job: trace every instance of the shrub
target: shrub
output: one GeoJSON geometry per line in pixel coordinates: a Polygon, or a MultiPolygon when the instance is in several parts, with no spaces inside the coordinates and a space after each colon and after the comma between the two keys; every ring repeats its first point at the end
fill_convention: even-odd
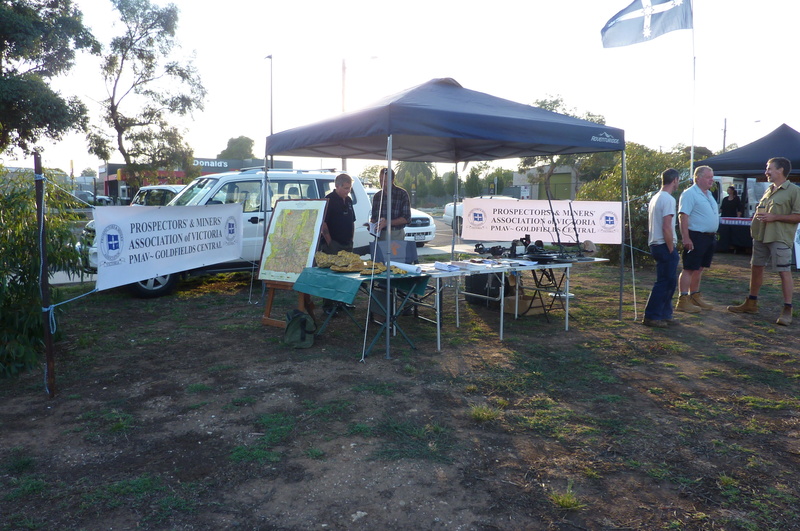
{"type": "MultiPolygon", "coordinates": [[[[40,264],[34,178],[33,173],[11,175],[0,165],[0,376],[13,376],[35,365],[42,351],[43,339],[42,302],[39,285],[40,264]]],[[[79,217],[70,209],[77,206],[69,194],[53,186],[47,185],[45,194],[46,216],[46,246],[50,271],[78,272],[80,262],[75,246],[76,238],[73,232],[79,217]]],[[[55,294],[51,299],[51,303],[56,300],[55,294]]]]}

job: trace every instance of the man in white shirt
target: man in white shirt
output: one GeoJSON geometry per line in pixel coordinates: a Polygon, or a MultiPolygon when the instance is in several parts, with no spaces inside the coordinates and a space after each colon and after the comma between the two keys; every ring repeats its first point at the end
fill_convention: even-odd
{"type": "Polygon", "coordinates": [[[661,190],[651,198],[648,210],[649,227],[648,240],[651,253],[656,263],[656,280],[649,297],[645,309],[643,324],[647,326],[664,328],[678,323],[672,317],[673,312],[672,301],[677,285],[677,267],[679,260],[677,249],[677,235],[675,230],[676,210],[676,201],[672,194],[677,190],[679,182],[679,174],[677,170],[670,168],[661,173],[661,190]]]}

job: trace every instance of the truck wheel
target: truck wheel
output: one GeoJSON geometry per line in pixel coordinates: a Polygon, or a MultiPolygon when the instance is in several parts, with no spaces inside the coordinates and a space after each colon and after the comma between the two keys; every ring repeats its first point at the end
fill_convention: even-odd
{"type": "Polygon", "coordinates": [[[462,235],[462,231],[463,219],[459,217],[454,218],[452,229],[459,237],[462,235]]]}
{"type": "Polygon", "coordinates": [[[157,298],[171,293],[177,285],[179,278],[179,274],[170,274],[149,279],[128,285],[128,287],[132,294],[140,298],[157,298]]]}

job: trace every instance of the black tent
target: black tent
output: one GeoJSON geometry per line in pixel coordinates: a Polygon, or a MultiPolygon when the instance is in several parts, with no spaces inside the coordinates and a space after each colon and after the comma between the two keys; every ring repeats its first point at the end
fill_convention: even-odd
{"type": "MultiPolygon", "coordinates": [[[[450,78],[435,79],[385,98],[361,110],[343,114],[338,117],[270,135],[266,143],[266,157],[271,155],[388,160],[435,162],[454,162],[480,161],[533,156],[618,151],[624,151],[624,130],[575,118],[463,88],[459,83],[450,78]]],[[[386,353],[389,357],[389,336],[387,332],[386,353]]],[[[620,313],[622,305],[622,284],[620,290],[620,313]]],[[[623,155],[623,194],[625,188],[623,155]]],[[[387,288],[387,307],[391,307],[387,288]]],[[[391,202],[391,189],[386,200],[391,202]]]]}
{"type": "Polygon", "coordinates": [[[759,177],[763,179],[767,160],[773,157],[787,157],[791,162],[793,168],[800,169],[800,133],[785,124],[783,124],[776,129],[762,138],[744,146],[699,162],[696,164],[711,166],[717,175],[759,177]]]}
{"type": "Polygon", "coordinates": [[[531,156],[624,150],[624,130],[567,116],[467,89],[451,78],[436,79],[387,97],[361,110],[344,114],[338,117],[270,135],[267,140],[266,155],[280,155],[337,158],[387,159],[387,137],[392,136],[391,158],[403,161],[446,162],[481,161],[531,156]]]}

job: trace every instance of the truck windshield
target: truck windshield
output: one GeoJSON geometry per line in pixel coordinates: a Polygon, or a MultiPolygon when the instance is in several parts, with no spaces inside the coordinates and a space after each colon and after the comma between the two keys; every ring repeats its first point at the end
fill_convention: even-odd
{"type": "Polygon", "coordinates": [[[198,205],[209,190],[213,188],[217,180],[216,178],[202,177],[195,180],[191,183],[169,202],[169,206],[193,206],[198,205]]]}

